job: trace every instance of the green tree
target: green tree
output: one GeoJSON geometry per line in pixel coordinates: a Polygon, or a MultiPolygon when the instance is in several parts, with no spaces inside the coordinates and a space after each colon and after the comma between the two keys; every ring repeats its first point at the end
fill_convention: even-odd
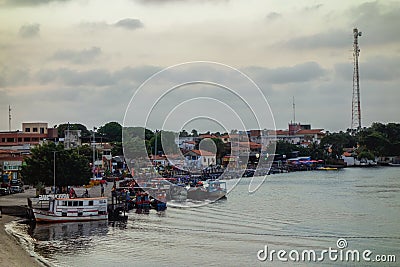
{"type": "Polygon", "coordinates": [[[179,137],[188,137],[189,135],[189,133],[184,129],[179,133],[179,137]]]}
{"type": "Polygon", "coordinates": [[[26,165],[22,167],[21,173],[25,183],[34,184],[42,183],[48,186],[54,185],[54,156],[55,158],[55,167],[56,165],[55,180],[56,186],[79,185],[87,184],[90,180],[91,174],[89,163],[85,156],[77,153],[77,150],[65,150],[62,144],[57,145],[53,143],[50,143],[35,147],[31,151],[31,156],[25,160],[26,165]]]}
{"type": "Polygon", "coordinates": [[[122,142],[114,142],[110,145],[112,145],[111,153],[114,157],[115,156],[123,155],[123,151],[122,142]]]}
{"type": "Polygon", "coordinates": [[[364,129],[358,133],[358,137],[360,145],[365,146],[368,150],[372,152],[377,156],[400,156],[400,124],[396,123],[388,123],[387,125],[380,123],[375,122],[368,128],[364,129]]]}
{"type": "Polygon", "coordinates": [[[230,149],[228,150],[227,151],[226,146],[223,141],[219,138],[211,138],[213,141],[217,149],[216,156],[217,163],[221,164],[222,162],[222,158],[228,154],[229,152],[230,154],[230,149]]]}
{"type": "Polygon", "coordinates": [[[99,128],[97,132],[102,136],[104,137],[106,141],[111,142],[122,142],[122,126],[117,122],[109,122],[104,125],[100,127],[99,128]]]}
{"type": "Polygon", "coordinates": [[[329,133],[321,139],[320,147],[326,150],[327,152],[328,148],[330,152],[328,157],[332,158],[339,159],[343,153],[343,148],[355,147],[357,143],[355,137],[353,136],[348,132],[344,132],[340,131],[339,133],[329,133]]]}
{"type": "Polygon", "coordinates": [[[191,133],[192,137],[198,137],[198,131],[196,129],[192,129],[191,133]]]}

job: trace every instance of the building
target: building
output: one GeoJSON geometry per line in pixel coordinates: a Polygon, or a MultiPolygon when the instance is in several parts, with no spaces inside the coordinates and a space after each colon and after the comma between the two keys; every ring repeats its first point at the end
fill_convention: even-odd
{"type": "Polygon", "coordinates": [[[75,148],[81,146],[82,142],[81,141],[81,130],[71,130],[67,129],[69,130],[65,130],[64,146],[64,150],[65,149],[75,148]]]}
{"type": "Polygon", "coordinates": [[[188,167],[193,167],[202,168],[207,167],[211,165],[215,165],[216,163],[216,156],[214,153],[203,150],[190,150],[184,154],[185,160],[185,166],[188,167]]]}
{"type": "Polygon", "coordinates": [[[49,128],[47,123],[34,122],[36,123],[22,123],[22,131],[14,131],[0,132],[0,146],[2,149],[23,150],[29,150],[31,146],[37,145],[44,141],[49,140],[55,140],[58,138],[58,134],[57,129],[53,128],[49,128]]]}
{"type": "Polygon", "coordinates": [[[298,123],[289,123],[289,130],[272,130],[268,131],[266,135],[263,139],[263,146],[267,146],[271,143],[280,141],[287,142],[292,144],[299,145],[306,147],[314,143],[319,144],[321,140],[326,134],[322,131],[325,129],[312,129],[310,125],[302,125],[298,123]]]}
{"type": "Polygon", "coordinates": [[[12,180],[16,180],[19,179],[18,174],[22,167],[23,163],[23,156],[20,152],[12,150],[5,150],[1,149],[0,152],[0,173],[2,178],[1,183],[7,183],[12,180]]]}

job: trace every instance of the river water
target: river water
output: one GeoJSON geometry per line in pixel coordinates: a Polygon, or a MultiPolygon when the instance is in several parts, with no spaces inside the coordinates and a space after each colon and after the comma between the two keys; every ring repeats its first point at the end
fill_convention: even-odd
{"type": "Polygon", "coordinates": [[[292,265],[294,261],[298,260],[297,264],[305,266],[312,265],[358,265],[397,266],[400,261],[400,168],[392,167],[377,167],[375,168],[348,168],[337,171],[311,171],[269,175],[256,193],[248,194],[249,178],[243,178],[225,200],[197,208],[168,208],[165,212],[157,213],[153,210],[148,215],[131,212],[126,223],[89,222],[30,226],[16,223],[13,228],[25,240],[32,251],[50,265],[62,266],[251,266],[292,265]],[[280,258],[290,261],[286,262],[278,259],[276,254],[262,262],[257,255],[262,259],[266,246],[271,250],[283,250],[287,253],[280,258]],[[344,256],[347,250],[357,250],[360,254],[360,262],[354,261],[349,256],[350,263],[340,259],[340,250],[344,256]],[[377,254],[388,260],[394,254],[398,263],[378,263],[373,261],[377,254]],[[315,250],[317,262],[307,259],[307,253],[303,261],[301,256],[304,250],[315,250]],[[323,250],[331,248],[337,250],[337,259],[328,257],[328,253],[322,254],[323,250]],[[361,255],[366,249],[371,251],[364,260],[361,255]],[[343,238],[339,249],[337,242],[339,238],[343,238]],[[299,259],[293,249],[299,253],[299,259]]]}

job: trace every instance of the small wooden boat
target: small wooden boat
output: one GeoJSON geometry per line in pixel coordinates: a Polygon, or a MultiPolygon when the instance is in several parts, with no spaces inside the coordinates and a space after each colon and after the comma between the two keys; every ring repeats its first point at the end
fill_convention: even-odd
{"type": "Polygon", "coordinates": [[[44,210],[36,208],[32,208],[32,206],[30,206],[36,222],[45,222],[52,223],[82,221],[108,220],[107,197],[97,197],[95,198],[49,198],[49,206],[48,210],[44,210]]]}

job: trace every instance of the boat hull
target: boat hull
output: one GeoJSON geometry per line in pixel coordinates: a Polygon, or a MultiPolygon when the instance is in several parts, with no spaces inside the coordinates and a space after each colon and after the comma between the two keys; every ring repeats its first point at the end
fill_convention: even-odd
{"type": "Polygon", "coordinates": [[[88,221],[108,220],[108,215],[107,213],[103,214],[86,216],[60,216],[46,211],[35,209],[33,209],[33,211],[34,217],[36,222],[41,223],[58,223],[67,222],[88,221]]]}

